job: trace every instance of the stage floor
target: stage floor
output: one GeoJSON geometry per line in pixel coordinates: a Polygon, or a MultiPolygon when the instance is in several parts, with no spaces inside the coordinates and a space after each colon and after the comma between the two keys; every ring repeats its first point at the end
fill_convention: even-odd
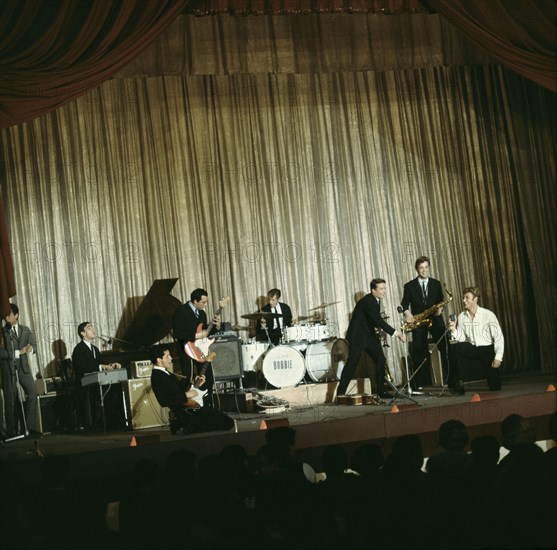
{"type": "Polygon", "coordinates": [[[449,419],[459,419],[468,427],[470,438],[489,433],[499,438],[501,421],[510,414],[516,413],[532,419],[538,440],[548,439],[547,417],[557,409],[557,393],[547,390],[549,385],[556,385],[556,377],[552,375],[507,375],[503,380],[503,389],[499,392],[489,392],[484,382],[470,382],[466,384],[466,394],[462,396],[451,395],[449,391],[433,387],[424,395],[412,395],[417,404],[400,397],[393,402],[386,400],[380,405],[341,405],[325,402],[316,402],[305,385],[290,390],[289,408],[271,413],[259,412],[228,412],[236,421],[236,431],[173,436],[167,427],[163,427],[103,433],[45,434],[39,440],[21,439],[7,442],[0,446],[0,459],[12,462],[29,461],[34,464],[36,458],[54,455],[69,455],[72,460],[72,477],[94,476],[100,472],[126,472],[138,458],[149,457],[162,464],[170,451],[186,446],[200,457],[218,453],[224,446],[236,444],[243,446],[252,457],[265,442],[264,429],[279,425],[289,425],[297,429],[296,450],[305,460],[315,463],[324,447],[331,444],[344,444],[349,451],[365,441],[379,444],[387,455],[393,440],[404,434],[413,433],[421,436],[426,456],[437,448],[437,431],[440,424],[449,419]]]}

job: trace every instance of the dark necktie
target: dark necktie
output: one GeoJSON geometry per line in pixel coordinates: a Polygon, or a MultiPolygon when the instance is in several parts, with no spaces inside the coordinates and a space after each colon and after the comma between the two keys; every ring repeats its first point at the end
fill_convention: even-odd
{"type": "Polygon", "coordinates": [[[426,303],[427,299],[427,289],[426,284],[424,281],[422,284],[422,291],[424,304],[426,303]]]}

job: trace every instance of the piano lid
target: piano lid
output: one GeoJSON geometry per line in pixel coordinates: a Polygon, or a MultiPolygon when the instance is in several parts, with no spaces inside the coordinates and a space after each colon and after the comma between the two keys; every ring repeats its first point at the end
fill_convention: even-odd
{"type": "Polygon", "coordinates": [[[181,301],[169,293],[179,279],[175,278],[155,280],[134,314],[131,322],[125,329],[122,336],[116,340],[120,347],[125,349],[148,348],[168,335],[172,329],[172,320],[175,310],[182,305],[181,301]]]}

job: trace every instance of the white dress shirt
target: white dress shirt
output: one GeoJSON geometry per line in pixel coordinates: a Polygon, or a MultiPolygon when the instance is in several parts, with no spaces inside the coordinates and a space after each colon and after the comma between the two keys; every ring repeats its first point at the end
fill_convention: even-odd
{"type": "Polygon", "coordinates": [[[498,320],[494,313],[487,309],[478,306],[476,313],[473,320],[467,310],[459,314],[457,321],[457,330],[452,333],[452,338],[460,342],[468,341],[475,346],[485,346],[494,345],[496,360],[502,361],[504,352],[504,337],[498,320]]]}

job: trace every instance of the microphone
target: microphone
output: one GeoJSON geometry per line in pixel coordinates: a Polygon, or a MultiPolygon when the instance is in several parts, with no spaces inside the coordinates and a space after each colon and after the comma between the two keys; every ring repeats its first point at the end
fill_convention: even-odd
{"type": "Polygon", "coordinates": [[[400,314],[402,314],[404,311],[402,306],[400,304],[397,308],[397,312],[400,314]]]}
{"type": "Polygon", "coordinates": [[[99,335],[98,334],[98,338],[106,344],[109,345],[112,343],[112,338],[107,336],[99,335]]]}
{"type": "Polygon", "coordinates": [[[451,322],[455,322],[456,320],[456,314],[453,313],[449,315],[449,319],[451,322]]]}

